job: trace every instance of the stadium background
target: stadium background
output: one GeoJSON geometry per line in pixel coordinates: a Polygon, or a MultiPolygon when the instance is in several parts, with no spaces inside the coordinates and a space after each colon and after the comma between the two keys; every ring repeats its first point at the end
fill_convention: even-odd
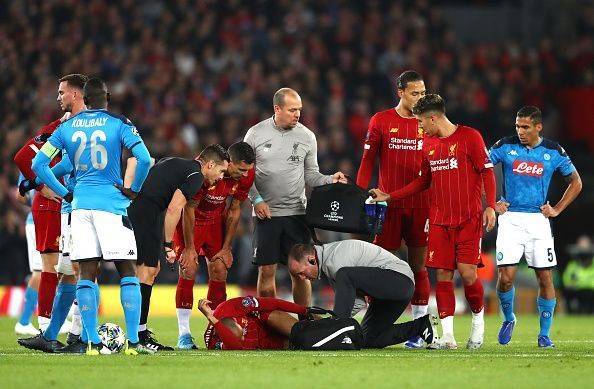
{"type": "MultiPolygon", "coordinates": [[[[15,152],[46,123],[60,116],[56,101],[57,79],[67,73],[80,72],[105,78],[112,92],[111,110],[126,115],[136,124],[153,156],[194,156],[205,145],[216,142],[226,146],[242,138],[249,127],[272,114],[272,93],[282,86],[291,86],[302,95],[304,108],[301,121],[317,134],[321,172],[328,173],[341,170],[355,177],[369,117],[375,112],[395,105],[394,75],[411,68],[424,75],[428,92],[438,92],[447,99],[448,117],[481,130],[487,145],[514,132],[515,111],[525,104],[537,105],[544,111],[544,135],[562,143],[582,175],[584,189],[577,200],[554,222],[561,273],[576,254],[575,243],[580,236],[593,236],[591,221],[594,217],[594,166],[591,155],[594,150],[594,2],[565,0],[479,1],[441,1],[437,7],[429,1],[248,1],[83,1],[71,0],[37,1],[1,1],[0,6],[0,118],[0,285],[24,285],[28,271],[24,227],[25,209],[13,199],[18,172],[12,161],[15,152]]],[[[251,206],[244,204],[242,221],[234,245],[235,262],[229,281],[249,288],[255,286],[256,270],[251,264],[251,206]]],[[[532,310],[535,282],[531,271],[525,269],[517,283],[527,291],[518,304],[532,310]]],[[[552,182],[551,199],[556,202],[565,186],[559,177],[552,182]]],[[[487,257],[494,248],[495,232],[485,235],[484,249],[487,257]]],[[[164,268],[156,284],[175,282],[176,276],[164,268]]],[[[100,277],[107,283],[115,281],[116,274],[107,268],[100,277]]],[[[493,287],[493,273],[483,273],[488,293],[493,287]]],[[[7,305],[8,288],[2,288],[0,307],[7,305]]],[[[288,287],[286,274],[279,274],[279,283],[288,287]]],[[[585,242],[583,251],[593,250],[585,242]]],[[[560,273],[557,286],[563,289],[560,273]]]]}

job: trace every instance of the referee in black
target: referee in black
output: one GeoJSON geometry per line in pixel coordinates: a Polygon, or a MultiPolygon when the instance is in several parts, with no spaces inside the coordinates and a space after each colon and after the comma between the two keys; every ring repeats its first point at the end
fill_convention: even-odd
{"type": "Polygon", "coordinates": [[[160,260],[164,253],[168,262],[172,263],[176,259],[173,247],[173,235],[186,202],[200,190],[205,180],[211,184],[223,177],[230,159],[228,152],[221,145],[213,144],[205,148],[195,160],[173,157],[161,159],[149,172],[146,180],[137,196],[129,188],[117,187],[130,198],[135,197],[128,209],[128,216],[133,227],[138,251],[137,255],[138,275],[142,298],[139,332],[139,340],[141,344],[157,351],[172,351],[173,348],[158,343],[147,328],[147,324],[152,288],[155,279],[160,269],[160,260]]]}

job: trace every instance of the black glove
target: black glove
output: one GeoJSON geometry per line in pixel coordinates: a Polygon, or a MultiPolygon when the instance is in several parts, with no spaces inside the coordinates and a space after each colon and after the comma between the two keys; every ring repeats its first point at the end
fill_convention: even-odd
{"type": "Polygon", "coordinates": [[[26,193],[34,189],[38,186],[35,182],[35,180],[31,180],[25,179],[20,182],[19,187],[19,194],[24,197],[26,193]]]}
{"type": "Polygon", "coordinates": [[[73,192],[68,192],[63,198],[63,200],[69,203],[71,203],[73,200],[73,192]]]}

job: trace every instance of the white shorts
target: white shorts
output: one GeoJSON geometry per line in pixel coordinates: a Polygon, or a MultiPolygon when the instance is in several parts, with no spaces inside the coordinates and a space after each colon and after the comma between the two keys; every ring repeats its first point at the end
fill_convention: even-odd
{"type": "Polygon", "coordinates": [[[72,244],[70,223],[71,215],[70,213],[61,213],[61,225],[60,250],[58,262],[56,266],[56,272],[66,275],[74,275],[74,271],[72,265],[70,255],[72,244]]]}
{"type": "Polygon", "coordinates": [[[27,244],[28,254],[29,268],[31,272],[35,271],[40,272],[42,271],[42,263],[41,256],[40,252],[36,250],[36,240],[34,224],[26,224],[25,228],[27,244]]]}
{"type": "Polygon", "coordinates": [[[517,265],[524,254],[529,267],[537,269],[545,269],[555,267],[557,263],[550,221],[540,213],[534,213],[512,212],[509,211],[498,217],[499,224],[496,245],[496,258],[497,266],[502,266],[517,265]]]}
{"type": "Polygon", "coordinates": [[[72,242],[71,261],[78,261],[88,259],[93,259],[102,257],[103,260],[137,260],[137,254],[136,244],[132,227],[127,217],[104,211],[96,210],[73,210],[71,214],[71,232],[72,242]]]}

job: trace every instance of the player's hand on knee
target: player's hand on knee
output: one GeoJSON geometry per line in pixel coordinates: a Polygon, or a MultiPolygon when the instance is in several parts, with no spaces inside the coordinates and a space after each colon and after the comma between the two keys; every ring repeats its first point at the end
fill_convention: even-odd
{"type": "Polygon", "coordinates": [[[197,253],[195,249],[189,248],[185,248],[182,253],[179,259],[180,267],[185,270],[186,269],[192,269],[192,267],[197,265],[197,253]]]}
{"type": "Polygon", "coordinates": [[[499,214],[501,215],[508,211],[510,203],[500,200],[495,205],[495,211],[499,214]]]}
{"type": "Polygon", "coordinates": [[[210,262],[221,261],[227,270],[229,270],[233,263],[233,255],[231,250],[227,248],[222,248],[218,253],[214,255],[212,259],[210,259],[209,258],[210,262]]]}

